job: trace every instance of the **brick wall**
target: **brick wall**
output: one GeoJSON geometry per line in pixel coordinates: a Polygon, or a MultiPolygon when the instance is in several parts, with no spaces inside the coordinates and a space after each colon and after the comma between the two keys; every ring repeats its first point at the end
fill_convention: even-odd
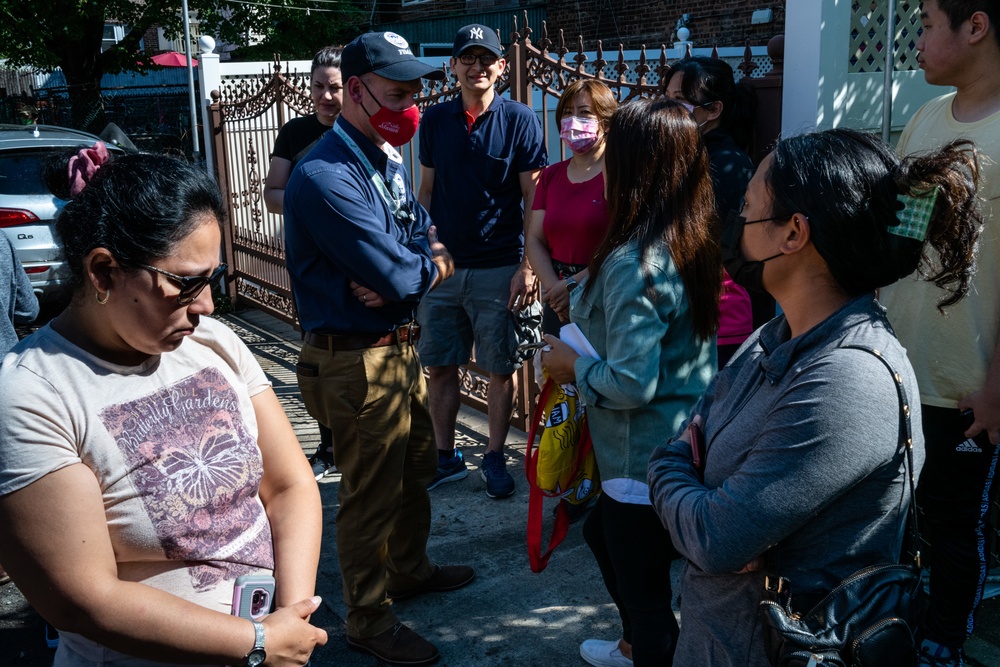
{"type": "MultiPolygon", "coordinates": [[[[755,45],[766,44],[769,38],[784,31],[784,1],[776,0],[550,0],[547,5],[549,36],[555,41],[559,29],[563,30],[568,42],[575,44],[577,34],[583,35],[586,49],[593,49],[597,39],[603,39],[606,48],[615,48],[619,42],[629,49],[638,48],[642,43],[653,49],[665,43],[669,46],[676,40],[675,31],[677,20],[685,13],[690,15],[691,40],[696,47],[741,46],[748,41],[755,45]],[[752,26],[750,22],[753,10],[773,9],[773,21],[768,24],[752,26]]],[[[379,2],[379,9],[384,19],[407,20],[454,14],[474,10],[484,11],[509,8],[515,12],[519,0],[434,0],[402,8],[393,2],[379,2]]],[[[536,40],[540,35],[541,26],[533,26],[536,40]]]]}
{"type": "Polygon", "coordinates": [[[143,41],[144,52],[150,56],[159,54],[161,51],[159,43],[158,30],[155,25],[148,28],[144,34],[143,41]]]}
{"type": "Polygon", "coordinates": [[[675,30],[678,19],[685,13],[690,15],[688,26],[694,47],[731,46],[743,46],[748,40],[753,45],[766,44],[771,37],[784,31],[784,3],[779,0],[679,0],[652,2],[648,0],[562,0],[549,2],[547,13],[550,38],[561,28],[568,39],[571,35],[582,34],[587,48],[597,39],[603,39],[605,48],[614,47],[620,42],[627,48],[637,48],[642,44],[654,49],[665,42],[669,47],[676,39],[675,30]],[[773,20],[769,24],[751,25],[751,16],[754,10],[773,9],[773,20]]]}

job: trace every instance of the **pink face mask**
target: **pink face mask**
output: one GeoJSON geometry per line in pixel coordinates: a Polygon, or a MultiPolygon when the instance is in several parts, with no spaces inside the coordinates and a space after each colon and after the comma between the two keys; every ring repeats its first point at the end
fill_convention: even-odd
{"type": "Polygon", "coordinates": [[[569,116],[562,119],[560,137],[574,153],[588,153],[598,141],[598,132],[599,124],[598,119],[569,116]]]}

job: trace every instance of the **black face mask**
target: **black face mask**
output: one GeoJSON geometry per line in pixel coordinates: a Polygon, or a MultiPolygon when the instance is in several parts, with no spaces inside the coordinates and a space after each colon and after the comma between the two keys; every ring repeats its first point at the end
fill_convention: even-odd
{"type": "Polygon", "coordinates": [[[763,269],[766,262],[778,257],[784,253],[778,253],[762,260],[749,260],[744,257],[740,249],[740,243],[745,225],[773,220],[776,218],[770,218],[748,221],[735,210],[731,210],[722,228],[721,251],[723,266],[734,282],[748,290],[763,293],[767,293],[763,285],[763,269]]]}

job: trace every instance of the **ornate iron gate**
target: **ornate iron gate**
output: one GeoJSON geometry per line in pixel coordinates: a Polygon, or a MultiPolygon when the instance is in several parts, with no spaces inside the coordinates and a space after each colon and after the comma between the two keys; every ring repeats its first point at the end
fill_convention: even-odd
{"type": "Polygon", "coordinates": [[[277,132],[294,110],[297,115],[312,113],[313,107],[308,91],[308,75],[283,73],[280,63],[274,62],[272,74],[227,83],[221,91],[212,91],[211,115],[220,188],[229,207],[229,219],[224,240],[224,251],[230,268],[235,301],[245,300],[287,322],[297,323],[289,276],[286,270],[281,216],[269,213],[264,206],[262,192],[270,155],[277,132]]]}

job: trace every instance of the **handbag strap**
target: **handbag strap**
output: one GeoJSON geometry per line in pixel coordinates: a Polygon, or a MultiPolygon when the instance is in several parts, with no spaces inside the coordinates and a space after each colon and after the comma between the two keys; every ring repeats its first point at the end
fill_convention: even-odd
{"type": "Polygon", "coordinates": [[[547,379],[537,398],[531,420],[525,459],[525,471],[529,489],[529,496],[526,540],[530,567],[533,572],[539,573],[545,569],[554,550],[565,538],[568,533],[569,521],[566,509],[561,502],[558,507],[555,520],[546,550],[542,552],[543,512],[543,500],[545,495],[537,484],[538,447],[535,445],[537,432],[543,421],[546,406],[550,395],[556,385],[552,378],[547,379]]]}
{"type": "MultiPolygon", "coordinates": [[[[870,353],[883,363],[889,371],[896,387],[899,400],[899,438],[898,445],[904,449],[904,467],[910,492],[909,509],[910,524],[913,535],[914,554],[913,561],[918,568],[922,567],[915,490],[915,473],[912,450],[913,445],[911,413],[908,395],[901,376],[878,349],[859,345],[845,345],[845,349],[856,349],[870,353]]],[[[775,596],[787,594],[787,581],[778,574],[776,566],[772,566],[773,577],[770,573],[765,579],[765,591],[775,596]]],[[[770,562],[776,563],[776,546],[770,562]]]]}
{"type": "Polygon", "coordinates": [[[918,523],[915,489],[915,468],[913,462],[913,446],[911,412],[907,393],[901,376],[879,350],[857,345],[844,346],[869,352],[882,362],[890,372],[896,386],[900,405],[900,437],[899,444],[903,447],[905,455],[905,470],[910,493],[909,512],[914,548],[914,563],[919,567],[921,566],[920,539],[918,523]]]}

